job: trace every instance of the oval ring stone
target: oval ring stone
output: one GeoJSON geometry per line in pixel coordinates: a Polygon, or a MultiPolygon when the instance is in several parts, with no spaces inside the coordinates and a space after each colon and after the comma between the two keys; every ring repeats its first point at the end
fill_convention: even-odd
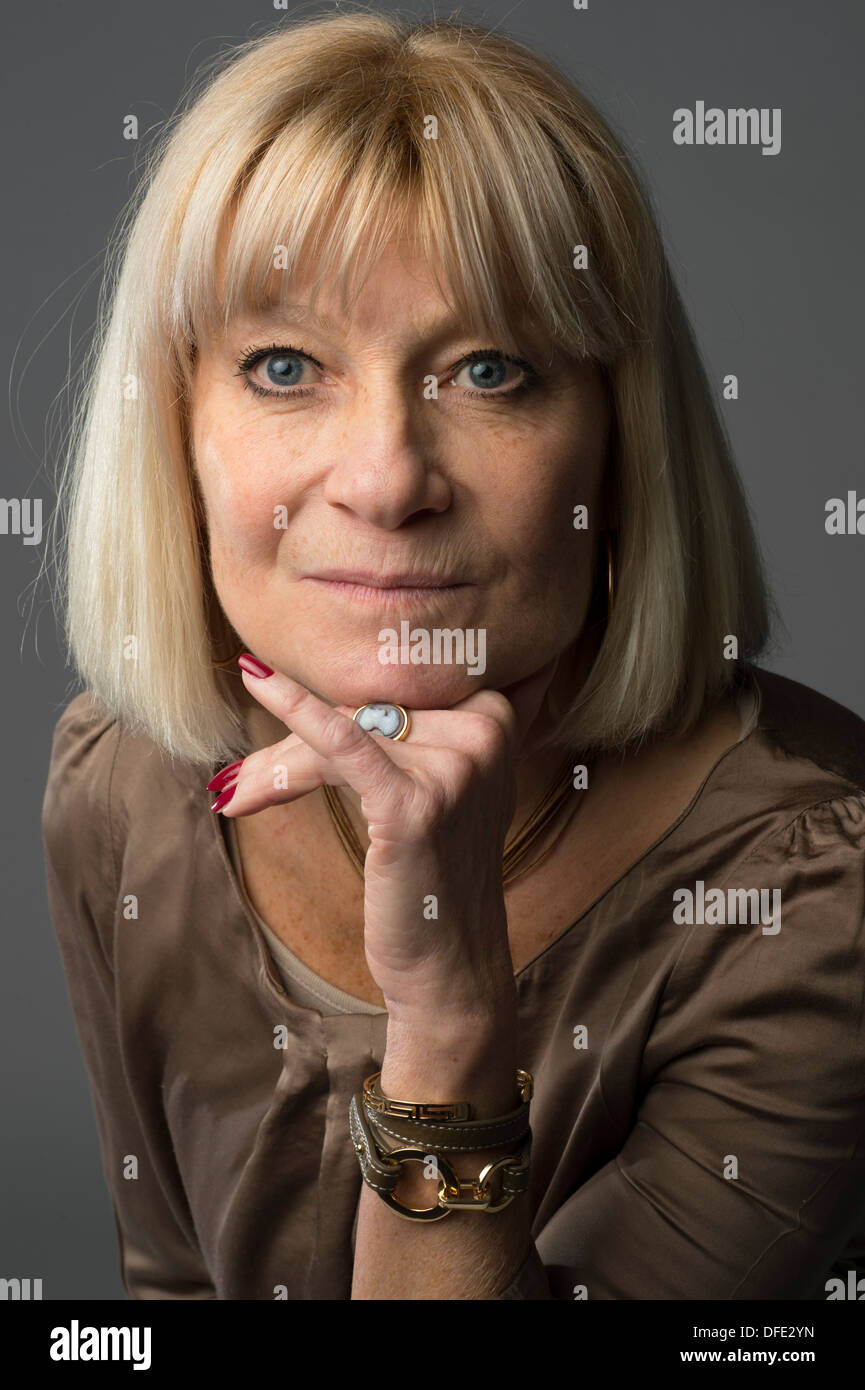
{"type": "Polygon", "coordinates": [[[355,721],[368,732],[377,732],[386,738],[393,739],[399,735],[405,726],[405,720],[401,711],[396,705],[385,703],[370,703],[360,707],[354,716],[355,721]]]}

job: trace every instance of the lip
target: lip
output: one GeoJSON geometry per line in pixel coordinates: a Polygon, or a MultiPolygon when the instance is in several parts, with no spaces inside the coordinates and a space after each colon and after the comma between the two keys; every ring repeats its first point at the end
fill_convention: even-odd
{"type": "Polygon", "coordinates": [[[463,582],[447,582],[436,576],[419,572],[385,576],[354,571],[327,571],[319,574],[302,576],[303,580],[322,588],[341,598],[376,605],[386,608],[415,603],[429,603],[454,596],[469,586],[463,582]]]}
{"type": "Polygon", "coordinates": [[[442,576],[423,571],[406,571],[385,575],[374,572],[344,569],[331,569],[302,577],[330,583],[340,583],[377,589],[448,589],[462,586],[462,582],[450,576],[442,576]]]}

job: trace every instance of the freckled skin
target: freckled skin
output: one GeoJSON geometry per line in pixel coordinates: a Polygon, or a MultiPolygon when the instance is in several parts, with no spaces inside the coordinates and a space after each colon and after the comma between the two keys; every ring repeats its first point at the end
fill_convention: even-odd
{"type": "MultiPolygon", "coordinates": [[[[499,690],[536,670],[579,638],[594,580],[592,540],[606,521],[600,510],[611,412],[598,368],[522,348],[542,379],[533,389],[493,401],[472,399],[496,365],[452,367],[469,351],[494,346],[459,330],[424,264],[393,241],[373,269],[345,324],[336,298],[322,293],[317,307],[343,330],[334,334],[306,323],[237,321],[223,338],[202,341],[190,393],[194,464],[205,507],[214,579],[223,608],[251,652],[332,702],[357,705],[374,698],[417,708],[445,708],[486,686],[499,690]],[[412,606],[359,605],[301,580],[302,573],[341,566],[378,572],[423,568],[471,585],[412,606]],[[486,671],[475,677],[458,665],[381,665],[379,631],[398,627],[404,618],[414,627],[486,629],[486,671]],[[262,360],[248,373],[257,384],[278,394],[302,385],[307,395],[262,398],[245,388],[236,364],[242,350],[274,344],[311,353],[322,368],[299,356],[285,388],[275,383],[262,360]],[[588,504],[589,531],[573,530],[573,508],[588,504]],[[438,400],[424,398],[424,377],[438,377],[438,400]]],[[[506,361],[487,392],[505,392],[525,380],[522,368],[506,361]]],[[[291,298],[303,302],[305,286],[297,284],[291,298]]]]}

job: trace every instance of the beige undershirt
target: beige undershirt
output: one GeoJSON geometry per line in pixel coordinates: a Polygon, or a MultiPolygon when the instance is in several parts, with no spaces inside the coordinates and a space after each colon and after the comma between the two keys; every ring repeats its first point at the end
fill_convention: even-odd
{"type": "MultiPolygon", "coordinates": [[[[221,817],[227,847],[247,910],[261,929],[282,978],[286,991],[298,1004],[315,1009],[323,1016],[339,1014],[382,1014],[386,1010],[337,988],[307,967],[267,925],[253,906],[244,882],[234,823],[233,819],[221,817]]],[[[740,716],[740,741],[749,734],[756,703],[755,695],[749,690],[743,690],[736,695],[740,716]]]]}

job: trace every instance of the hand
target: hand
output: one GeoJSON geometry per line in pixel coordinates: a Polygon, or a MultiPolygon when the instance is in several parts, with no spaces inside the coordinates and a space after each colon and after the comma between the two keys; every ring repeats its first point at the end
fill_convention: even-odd
{"type": "Polygon", "coordinates": [[[502,884],[502,853],[515,802],[515,757],[548,689],[557,664],[554,659],[538,672],[509,688],[509,696],[486,688],[445,710],[411,710],[412,726],[407,741],[394,742],[363,730],[352,718],[353,707],[328,705],[290,677],[277,672],[264,679],[242,672],[246,689],[292,731],[286,739],[245,758],[224,814],[240,817],[306,795],[323,784],[351,787],[359,794],[370,841],[365,863],[365,952],[370,972],[383,994],[389,1014],[485,1019],[495,1016],[498,1001],[512,998],[514,986],[502,884]]]}

